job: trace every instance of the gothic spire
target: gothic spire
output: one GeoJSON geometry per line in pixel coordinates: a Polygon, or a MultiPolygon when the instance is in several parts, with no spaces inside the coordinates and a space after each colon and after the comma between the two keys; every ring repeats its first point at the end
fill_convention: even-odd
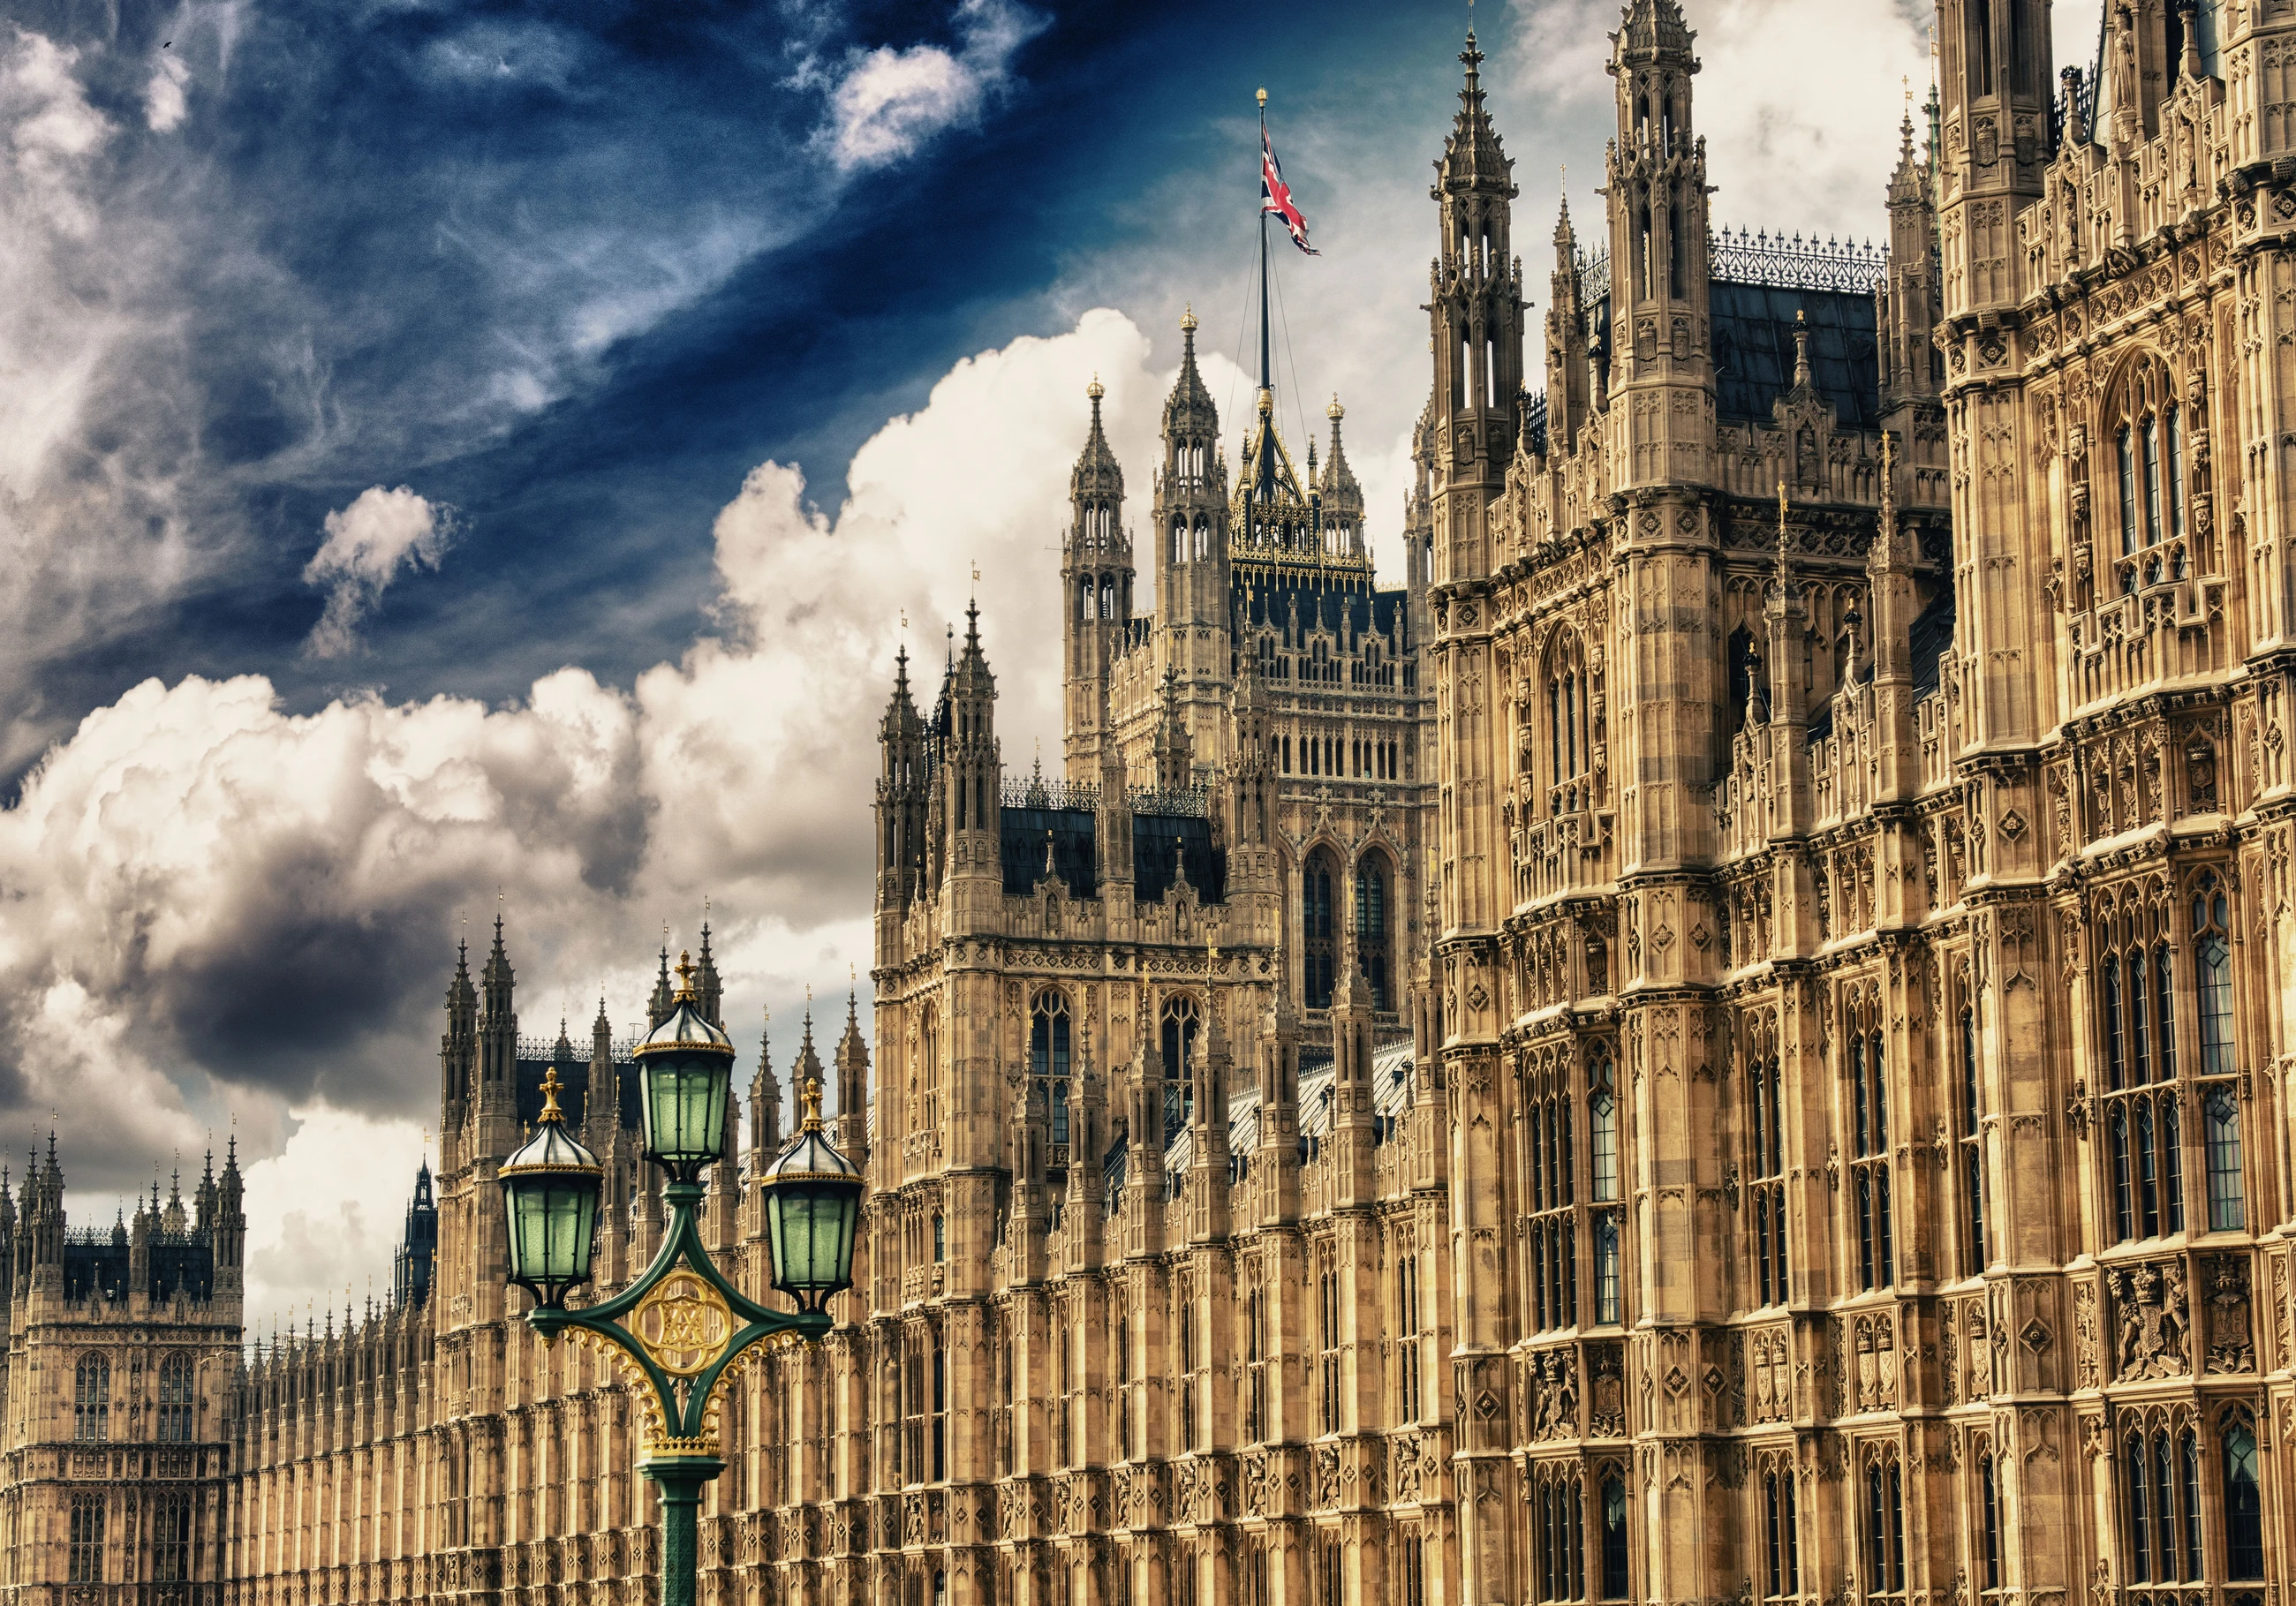
{"type": "Polygon", "coordinates": [[[1105,389],[1095,373],[1086,389],[1091,415],[1086,441],[1071,472],[1070,499],[1079,504],[1098,499],[1120,499],[1123,494],[1122,472],[1103,430],[1102,406],[1105,389]]]}
{"type": "Polygon", "coordinates": [[[1194,337],[1199,325],[1191,307],[1185,311],[1179,324],[1183,337],[1183,359],[1177,379],[1163,407],[1163,431],[1167,437],[1201,438],[1207,442],[1217,438],[1218,414],[1198,367],[1194,337]]]}
{"type": "Polygon", "coordinates": [[[1478,70],[1484,58],[1471,27],[1459,59],[1464,67],[1464,76],[1453,130],[1447,139],[1444,155],[1436,163],[1439,180],[1432,194],[1439,200],[1444,193],[1474,189],[1500,189],[1513,194],[1510,168],[1488,115],[1478,70]]]}

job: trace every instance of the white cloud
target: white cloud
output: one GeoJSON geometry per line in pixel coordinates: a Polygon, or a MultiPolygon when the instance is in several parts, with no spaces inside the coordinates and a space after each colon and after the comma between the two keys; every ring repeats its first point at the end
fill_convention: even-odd
{"type": "MultiPolygon", "coordinates": [[[[620,692],[569,668],[504,708],[452,696],[399,705],[360,696],[291,716],[262,677],[144,684],[91,715],[28,776],[20,802],[0,813],[0,878],[11,911],[0,931],[0,1063],[13,1067],[17,1108],[62,1110],[67,1153],[191,1154],[235,1110],[250,1173],[258,1311],[381,1274],[414,1165],[411,1124],[436,1118],[436,1016],[458,905],[483,918],[500,888],[527,1035],[548,1035],[562,1011],[580,1037],[602,989],[626,1031],[651,979],[655,934],[666,917],[689,935],[705,897],[715,899],[718,955],[745,1056],[765,1002],[782,1016],[775,1058],[788,1067],[802,989],[820,994],[822,1052],[843,1026],[837,999],[868,955],[873,745],[906,611],[919,701],[935,694],[943,621],[961,620],[977,563],[1006,761],[1026,766],[1039,737],[1058,763],[1057,551],[1070,471],[1087,428],[1086,381],[1099,374],[1107,428],[1131,479],[1133,521],[1144,522],[1157,416],[1173,373],[1151,367],[1149,339],[1128,318],[1098,308],[1057,336],[1023,338],[956,363],[915,413],[890,420],[853,458],[847,499],[832,512],[808,506],[796,467],[762,463],[716,520],[720,629],[620,692]]],[[[316,571],[365,584],[398,572],[435,529],[435,513],[413,491],[374,488],[332,518],[316,571]]],[[[1232,364],[1205,362],[1216,395],[1234,381],[1232,364]]]]}
{"type": "Polygon", "coordinates": [[[188,110],[184,86],[189,71],[181,55],[164,51],[155,63],[144,92],[147,127],[155,133],[170,132],[182,122],[188,110]]]}
{"type": "Polygon", "coordinates": [[[320,1102],[291,1112],[291,1130],[280,1151],[244,1167],[248,1219],[246,1302],[251,1337],[262,1334],[261,1316],[282,1315],[300,1323],[313,1301],[322,1307],[318,1321],[389,1293],[392,1250],[399,1238],[413,1178],[425,1147],[417,1122],[372,1118],[320,1102]]]}
{"type": "Polygon", "coordinates": [[[302,571],[305,583],[327,590],[325,607],[306,645],[314,657],[340,656],[356,649],[357,622],[374,608],[384,590],[403,569],[437,566],[453,530],[453,510],[437,506],[403,485],[391,490],[377,485],[365,490],[347,508],[327,513],[323,523],[327,537],[302,571]]]}
{"type": "MultiPolygon", "coordinates": [[[[1896,160],[1907,82],[1917,102],[1926,92],[1930,69],[1926,31],[1931,7],[1915,0],[1711,0],[1683,6],[1702,69],[1693,81],[1693,126],[1706,143],[1715,224],[1863,240],[1882,234],[1884,189],[1896,160]]],[[[1527,12],[1519,5],[1494,70],[1510,91],[1598,117],[1608,137],[1616,82],[1605,71],[1621,10],[1614,0],[1553,0],[1527,12]]],[[[1601,183],[1602,144],[1589,140],[1582,146],[1540,152],[1582,172],[1581,196],[1601,183]]],[[[1582,242],[1600,212],[1579,213],[1582,242]]],[[[1525,152],[1533,129],[1518,130],[1525,152]]]]}
{"type": "Polygon", "coordinates": [[[883,46],[849,55],[840,70],[827,73],[816,65],[807,74],[827,84],[830,119],[821,136],[837,166],[849,173],[906,159],[933,135],[951,127],[973,123],[987,100],[1006,85],[1013,52],[1044,27],[1043,20],[1007,0],[964,0],[957,13],[963,45],[955,53],[939,45],[883,46]]]}

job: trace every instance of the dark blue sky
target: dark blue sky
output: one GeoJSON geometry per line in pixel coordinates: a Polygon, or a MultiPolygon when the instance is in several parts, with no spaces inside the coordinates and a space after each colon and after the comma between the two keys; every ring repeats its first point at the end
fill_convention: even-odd
{"type": "MultiPolygon", "coordinates": [[[[1350,102],[1425,161],[1447,117],[1463,7],[1448,5],[345,5],[330,1],[222,11],[132,6],[31,5],[21,22],[76,51],[90,107],[119,128],[94,187],[135,266],[127,287],[136,318],[92,420],[89,474],[138,480],[169,506],[114,505],[119,521],[173,518],[198,561],[173,585],[109,584],[78,630],[18,665],[48,733],[148,674],[265,672],[298,707],[358,684],[411,698],[447,691],[501,699],[570,658],[620,684],[693,637],[710,594],[709,520],[760,460],[803,461],[817,500],[833,507],[852,449],[969,351],[1068,325],[1084,306],[1136,291],[1127,263],[1173,249],[1175,230],[1247,238],[1255,199],[1247,117],[1256,85],[1275,82],[1279,125],[1332,121],[1350,102]],[[873,48],[963,47],[991,8],[1023,34],[972,111],[882,165],[842,173],[821,138],[834,73],[873,48]],[[441,568],[400,578],[351,664],[300,658],[319,601],[301,578],[325,516],[373,484],[403,484],[459,511],[459,535],[441,568]],[[147,127],[147,75],[161,41],[186,64],[187,116],[164,133],[147,127]]],[[[1236,289],[1232,249],[1207,283],[1167,286],[1167,299],[1236,289]]],[[[1312,152],[1293,152],[1293,179],[1331,216],[1312,152]]],[[[1405,339],[1415,320],[1406,285],[1394,309],[1405,339]]]]}

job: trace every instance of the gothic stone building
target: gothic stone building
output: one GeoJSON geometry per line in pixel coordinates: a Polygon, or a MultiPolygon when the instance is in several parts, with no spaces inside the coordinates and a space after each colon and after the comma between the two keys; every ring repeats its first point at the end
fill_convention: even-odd
{"type": "MultiPolygon", "coordinates": [[[[1095,422],[1078,466],[1062,561],[1065,773],[1007,779],[977,628],[920,710],[903,662],[881,732],[873,1064],[852,1013],[832,1063],[838,1143],[873,1179],[855,1285],[824,1344],[768,1354],[732,1384],[701,1545],[706,1600],[872,1606],[1459,1606],[1587,1600],[2265,1606],[2292,1569],[2289,1112],[2291,534],[2296,496],[2296,4],[2114,3],[2092,70],[2052,77],[2044,0],[1940,0],[1939,93],[1887,178],[1888,247],[1873,253],[1718,231],[1693,113],[1694,42],[1676,0],[1630,0],[1619,28],[1601,239],[1558,219],[1535,395],[1511,167],[1484,109],[1475,47],[1436,179],[1431,356],[1401,594],[1373,584],[1343,450],[1298,473],[1261,399],[1231,477],[1189,346],[1152,484],[1155,611],[1136,616],[1122,475],[1095,422]]],[[[554,1063],[611,1174],[601,1282],[625,1282],[660,1240],[660,1196],[636,1159],[626,1044],[521,1045],[501,931],[477,984],[457,967],[442,1048],[445,1151],[388,1307],[266,1347],[217,1408],[223,1517],[195,1563],[230,1602],[644,1600],[655,1539],[630,1404],[592,1352],[533,1341],[506,1291],[496,1172],[554,1063]]],[[[16,1588],[64,1577],[71,1479],[144,1522],[127,1461],[51,1449],[111,1294],[71,1296],[58,1207],[14,1275],[6,1520],[45,1512],[46,1559],[15,1549],[16,1588]]],[[[781,1143],[779,1084],[762,1060],[709,1207],[712,1247],[754,1293],[767,1281],[752,1173],[781,1143]]],[[[808,1028],[794,1073],[824,1077],[808,1028]]]]}
{"type": "Polygon", "coordinates": [[[187,1209],[178,1184],[109,1227],[68,1229],[62,1172],[52,1135],[45,1163],[34,1158],[13,1200],[0,1176],[0,1303],[8,1323],[0,1376],[0,1597],[11,1605],[219,1606],[232,1486],[231,1422],[239,1373],[245,1218],[234,1147],[218,1178],[210,1161],[187,1209]]]}

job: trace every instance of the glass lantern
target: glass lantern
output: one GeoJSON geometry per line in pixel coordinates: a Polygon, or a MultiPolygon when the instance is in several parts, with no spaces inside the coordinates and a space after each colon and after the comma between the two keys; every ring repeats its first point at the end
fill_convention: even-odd
{"type": "Polygon", "coordinates": [[[865,1181],[824,1135],[818,1081],[808,1080],[803,1091],[806,1105],[804,1126],[795,1140],[766,1170],[759,1182],[766,1206],[767,1235],[774,1258],[773,1287],[792,1296],[802,1312],[820,1313],[831,1296],[850,1286],[856,1230],[865,1181]]]}
{"type": "Polygon", "coordinates": [[[557,1099],[561,1089],[554,1067],[543,1082],[544,1104],[531,1138],[504,1161],[498,1176],[504,1200],[509,1232],[510,1281],[531,1292],[545,1309],[562,1309],[568,1291],[590,1279],[594,1227],[603,1175],[594,1155],[570,1135],[557,1099]]]}
{"type": "Polygon", "coordinates": [[[681,982],[671,1014],[635,1050],[641,1082],[641,1113],[646,1155],[664,1166],[677,1183],[694,1183],[703,1168],[723,1156],[734,1051],[726,1035],[701,1014],[693,987],[691,959],[682,954],[677,971],[681,982]]]}

